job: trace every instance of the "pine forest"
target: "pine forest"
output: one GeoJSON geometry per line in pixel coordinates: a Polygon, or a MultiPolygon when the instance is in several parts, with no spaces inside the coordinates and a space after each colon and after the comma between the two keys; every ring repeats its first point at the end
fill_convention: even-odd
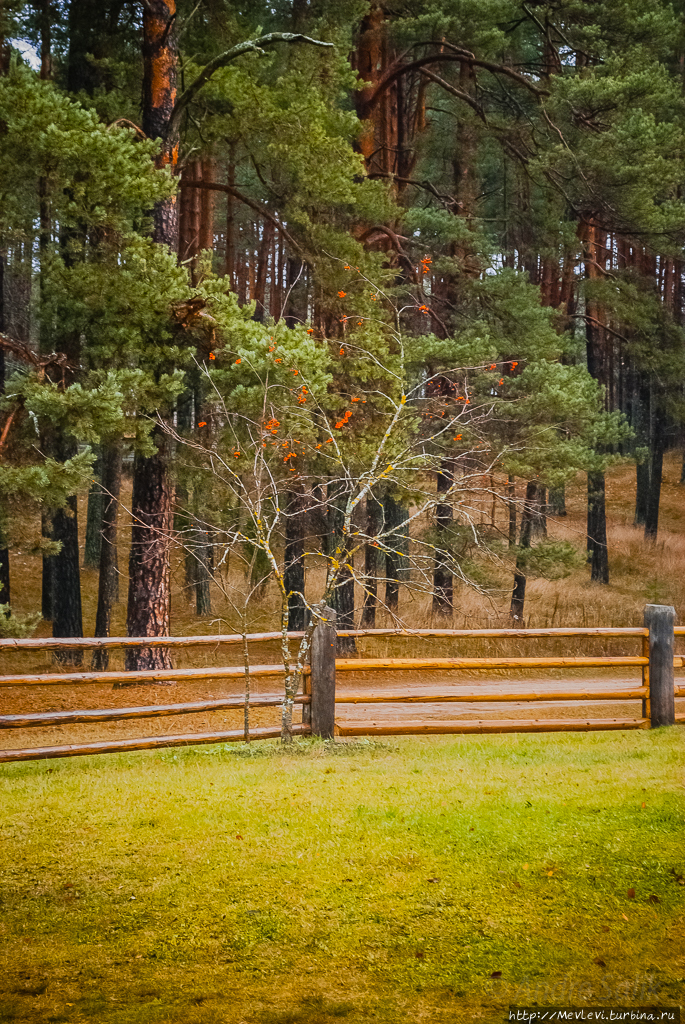
{"type": "MultiPolygon", "coordinates": [[[[0,20],[0,635],[66,637],[306,629],[316,608],[334,607],[339,627],[630,624],[638,622],[645,598],[683,606],[682,464],[685,366],[685,11],[663,0],[303,0],[233,3],[228,0],[2,0],[0,20]]],[[[162,669],[172,664],[165,648],[130,649],[128,669],[162,669]]]]}

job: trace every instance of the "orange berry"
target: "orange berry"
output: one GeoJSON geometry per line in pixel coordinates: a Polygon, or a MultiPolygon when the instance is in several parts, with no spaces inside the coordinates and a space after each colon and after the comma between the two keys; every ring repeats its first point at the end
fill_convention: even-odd
{"type": "Polygon", "coordinates": [[[198,423],[198,426],[199,428],[204,427],[208,424],[207,423],[206,421],[202,421],[198,423]]]}
{"type": "Polygon", "coordinates": [[[210,360],[214,360],[216,359],[216,355],[212,352],[209,353],[209,358],[210,360]]]}

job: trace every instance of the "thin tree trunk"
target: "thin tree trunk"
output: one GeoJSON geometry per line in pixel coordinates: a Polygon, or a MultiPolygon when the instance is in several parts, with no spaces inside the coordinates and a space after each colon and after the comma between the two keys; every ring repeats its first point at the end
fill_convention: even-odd
{"type": "Polygon", "coordinates": [[[526,488],[526,495],[521,517],[521,526],[519,544],[520,551],[517,557],[510,611],[511,619],[523,627],[523,620],[527,579],[525,568],[525,555],[521,553],[529,549],[531,545],[532,526],[538,493],[538,486],[536,481],[529,481],[526,488]]]}
{"type": "Polygon", "coordinates": [[[605,493],[605,473],[588,473],[588,523],[592,533],[588,533],[591,555],[591,579],[602,584],[609,584],[609,569],[606,524],[605,493]]]}
{"type": "Polygon", "coordinates": [[[305,543],[305,512],[301,492],[294,490],[289,492],[286,502],[287,513],[285,524],[285,553],[284,584],[288,597],[288,631],[301,631],[305,629],[307,616],[304,598],[305,586],[305,563],[304,559],[305,543]]]}
{"type": "Polygon", "coordinates": [[[517,527],[516,490],[515,477],[509,474],[507,489],[509,508],[508,545],[511,548],[516,545],[517,527]]]}
{"type": "Polygon", "coordinates": [[[275,229],[271,221],[266,220],[263,225],[261,243],[260,243],[254,295],[255,304],[254,321],[263,322],[267,311],[265,302],[268,260],[272,247],[275,229]]]}
{"type": "MultiPolygon", "coordinates": [[[[67,506],[53,512],[52,523],[53,540],[61,543],[61,550],[53,557],[52,578],[52,587],[53,637],[83,637],[81,592],[80,585],[80,565],[78,535],[77,500],[74,495],[67,499],[67,506]]],[[[56,659],[65,664],[80,665],[82,661],[81,651],[60,652],[56,659]]]]}
{"type": "MultiPolygon", "coordinates": [[[[375,628],[377,603],[379,550],[377,541],[372,540],[365,545],[365,595],[362,613],[361,628],[375,628]]],[[[381,506],[373,494],[369,493],[366,499],[366,530],[368,538],[376,538],[381,527],[381,506]]]]}
{"type": "Polygon", "coordinates": [[[197,488],[194,492],[195,509],[196,513],[195,517],[194,540],[193,546],[194,550],[194,582],[196,615],[201,616],[210,615],[212,611],[210,582],[212,577],[209,568],[209,535],[206,524],[201,520],[197,488]]]}
{"type": "Polygon", "coordinates": [[[440,501],[439,496],[446,493],[451,489],[453,482],[453,466],[445,460],[437,474],[437,488],[438,502],[436,506],[436,527],[439,536],[436,542],[435,559],[433,578],[433,614],[443,618],[451,618],[453,613],[453,576],[449,563],[449,554],[441,549],[441,536],[449,531],[452,523],[452,507],[450,503],[440,501]]]}
{"type": "MultiPolygon", "coordinates": [[[[230,289],[235,290],[235,199],[231,193],[227,193],[226,198],[227,205],[226,218],[226,234],[225,255],[224,274],[228,278],[230,289]]],[[[231,143],[229,147],[229,160],[227,170],[227,182],[230,187],[235,187],[235,144],[231,143]]]]}
{"type": "MultiPolygon", "coordinates": [[[[636,444],[640,447],[652,448],[652,440],[650,428],[650,389],[648,384],[643,381],[639,381],[634,388],[633,425],[636,436],[636,444]]],[[[650,488],[650,457],[636,463],[636,493],[634,526],[644,526],[646,522],[650,488]]]]}
{"type": "MultiPolygon", "coordinates": [[[[44,620],[51,622],[53,617],[53,567],[54,557],[43,552],[42,561],[41,611],[44,620]]],[[[41,535],[44,542],[53,542],[52,512],[44,506],[41,511],[41,535]]]]}
{"type": "Polygon", "coordinates": [[[387,494],[383,503],[384,517],[384,530],[392,529],[394,531],[386,538],[385,559],[385,606],[393,614],[397,614],[399,605],[399,585],[404,576],[404,549],[408,541],[401,528],[407,517],[405,510],[402,505],[387,494]]]}
{"type": "Polygon", "coordinates": [[[665,418],[659,410],[655,416],[654,430],[652,432],[649,469],[649,489],[646,509],[644,535],[645,540],[656,541],[658,532],[661,484],[662,486],[663,459],[665,444],[665,418]]]}
{"type": "Polygon", "coordinates": [[[88,568],[95,568],[99,567],[102,541],[104,495],[102,485],[102,453],[100,449],[93,469],[94,477],[88,495],[86,531],[84,557],[84,566],[88,568]]]}
{"type": "MultiPolygon", "coordinates": [[[[11,600],[10,577],[10,561],[8,544],[4,532],[0,532],[0,604],[9,605],[11,600]]],[[[5,259],[4,254],[0,252],[0,333],[5,332],[4,279],[5,259]]],[[[0,349],[0,396],[5,393],[6,370],[4,349],[0,349]]],[[[1,58],[4,39],[0,38],[0,58],[1,58]]]]}
{"type": "MultiPolygon", "coordinates": [[[[108,637],[110,633],[112,608],[118,597],[117,536],[117,521],[121,484],[122,462],[122,446],[120,440],[103,446],[102,453],[102,477],[103,499],[101,544],[100,556],[98,596],[94,637],[108,637]]],[[[105,649],[97,649],[93,655],[92,663],[95,670],[106,670],[109,664],[109,652],[105,649]]]]}
{"type": "MultiPolygon", "coordinates": [[[[346,503],[346,497],[335,484],[328,484],[329,530],[333,541],[328,554],[342,564],[335,589],[331,599],[332,607],[337,611],[337,626],[339,630],[351,630],[355,628],[355,606],[354,577],[348,565],[350,560],[347,550],[347,537],[343,535],[344,511],[346,503]]],[[[338,638],[338,650],[342,653],[354,653],[356,649],[355,638],[338,638]]]]}
{"type": "MultiPolygon", "coordinates": [[[[217,193],[210,189],[204,188],[199,190],[201,194],[200,199],[200,218],[198,246],[199,251],[214,251],[214,213],[215,201],[217,193]]],[[[212,183],[216,182],[216,160],[210,156],[204,156],[201,162],[201,173],[202,181],[212,183]]]]}

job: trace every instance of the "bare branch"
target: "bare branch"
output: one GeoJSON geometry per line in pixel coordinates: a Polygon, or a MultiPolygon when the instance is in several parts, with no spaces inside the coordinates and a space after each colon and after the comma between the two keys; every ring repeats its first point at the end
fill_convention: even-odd
{"type": "Polygon", "coordinates": [[[236,188],[227,184],[197,180],[182,180],[179,185],[183,188],[197,188],[223,192],[232,195],[259,214],[273,223],[284,239],[304,257],[302,248],[285,228],[279,218],[266,207],[252,199],[236,188]]]}
{"type": "Polygon", "coordinates": [[[234,60],[243,55],[250,52],[262,53],[264,47],[273,45],[280,42],[290,43],[301,42],[326,48],[333,48],[334,44],[314,39],[300,33],[276,33],[267,34],[252,40],[247,40],[233,47],[211,60],[202,70],[194,81],[178,98],[170,116],[165,133],[167,138],[173,135],[178,128],[182,114],[198,93],[217,71],[225,67],[234,60]]]}

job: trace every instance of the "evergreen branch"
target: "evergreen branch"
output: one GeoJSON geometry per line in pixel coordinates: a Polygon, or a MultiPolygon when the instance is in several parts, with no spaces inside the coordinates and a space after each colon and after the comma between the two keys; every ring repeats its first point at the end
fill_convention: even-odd
{"type": "Polygon", "coordinates": [[[444,62],[465,63],[474,68],[481,68],[496,74],[502,74],[524,86],[539,98],[549,95],[549,91],[538,87],[523,75],[506,65],[478,59],[470,52],[443,41],[432,45],[449,48],[450,53],[439,53],[419,58],[406,64],[401,64],[390,70],[377,86],[366,103],[369,108],[373,107],[382,94],[399,78],[414,70],[419,70],[429,65],[444,62]]]}
{"type": "Polygon", "coordinates": [[[231,48],[208,62],[193,82],[181,95],[177,100],[170,116],[165,132],[165,137],[170,138],[177,131],[182,114],[198,93],[217,71],[225,67],[232,61],[249,52],[262,53],[264,47],[281,42],[291,43],[298,42],[305,42],[319,47],[333,48],[334,44],[314,39],[300,33],[288,33],[276,32],[267,34],[253,40],[247,40],[231,48]]]}

